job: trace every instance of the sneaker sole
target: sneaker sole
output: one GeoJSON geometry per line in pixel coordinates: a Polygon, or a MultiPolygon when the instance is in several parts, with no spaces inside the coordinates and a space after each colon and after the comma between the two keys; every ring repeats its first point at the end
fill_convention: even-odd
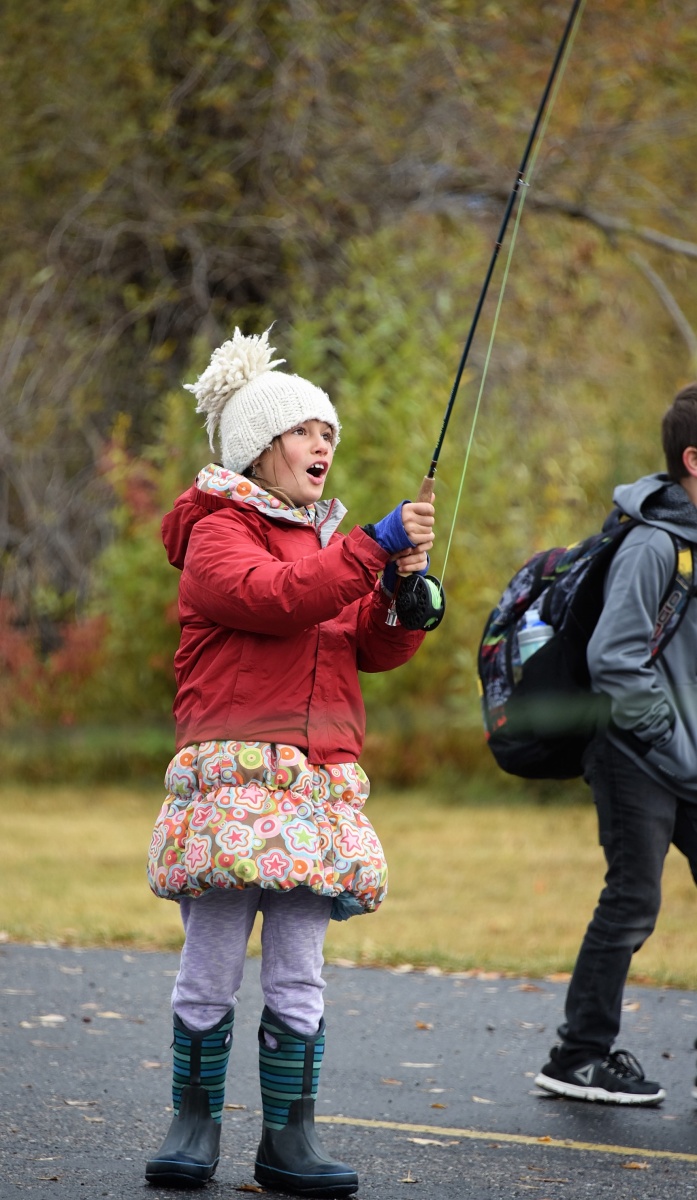
{"type": "Polygon", "coordinates": [[[661,1088],[655,1093],[648,1094],[630,1093],[609,1091],[603,1088],[577,1085],[558,1080],[539,1073],[534,1081],[537,1086],[545,1090],[567,1098],[593,1102],[597,1102],[624,1105],[645,1106],[653,1106],[659,1104],[666,1096],[665,1090],[661,1088]]]}

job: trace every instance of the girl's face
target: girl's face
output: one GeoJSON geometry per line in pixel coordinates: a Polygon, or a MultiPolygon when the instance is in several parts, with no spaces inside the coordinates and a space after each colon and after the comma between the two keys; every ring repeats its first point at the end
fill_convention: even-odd
{"type": "Polygon", "coordinates": [[[309,420],[295,426],[276,439],[273,444],[255,463],[256,474],[273,486],[279,487],[298,506],[307,505],[321,498],[327,474],[333,460],[332,429],[329,424],[316,420],[309,420]]]}

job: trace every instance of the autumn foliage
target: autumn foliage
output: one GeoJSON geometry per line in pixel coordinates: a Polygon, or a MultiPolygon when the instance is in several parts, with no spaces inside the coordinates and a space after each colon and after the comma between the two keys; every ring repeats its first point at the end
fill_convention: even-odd
{"type": "MultiPolygon", "coordinates": [[[[553,0],[478,4],[448,0],[305,3],[124,0],[111,8],[86,0],[58,4],[48,22],[42,0],[6,0],[0,80],[5,133],[0,144],[0,221],[12,233],[0,266],[0,730],[15,740],[21,730],[129,729],[169,728],[178,581],[159,544],[159,519],[211,454],[181,382],[193,379],[235,324],[258,333],[275,319],[274,340],[288,366],[329,390],[345,428],[333,472],[334,490],[350,508],[346,526],[377,519],[401,497],[414,494],[428,465],[506,199],[568,10],[553,0]]],[[[676,389],[697,375],[697,232],[694,115],[697,98],[697,0],[606,0],[587,4],[528,189],[493,349],[487,350],[506,246],[472,350],[437,475],[436,575],[447,561],[448,615],[413,662],[393,675],[365,679],[370,732],[366,766],[404,782],[445,766],[456,774],[486,762],[475,687],[477,645],[484,619],[512,572],[534,549],[591,533],[606,513],[614,484],[661,467],[657,427],[676,389]]]]}

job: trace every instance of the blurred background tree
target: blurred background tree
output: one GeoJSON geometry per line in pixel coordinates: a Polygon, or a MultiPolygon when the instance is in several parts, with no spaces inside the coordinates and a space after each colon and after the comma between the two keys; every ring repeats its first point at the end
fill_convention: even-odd
{"type": "MultiPolygon", "coordinates": [[[[567,13],[567,3],[371,0],[360,6],[314,0],[124,0],[114,10],[81,0],[6,0],[2,17],[0,89],[5,131],[0,147],[0,219],[8,237],[0,273],[0,720],[15,747],[27,726],[79,730],[101,723],[121,745],[119,764],[147,727],[166,731],[149,744],[162,759],[170,745],[171,658],[176,642],[176,578],[159,545],[159,518],[211,454],[181,381],[192,379],[236,324],[257,333],[275,319],[274,341],[288,365],[331,391],[345,427],[333,479],[355,522],[368,521],[414,491],[428,466],[467,329],[520,155],[567,13]]],[[[364,681],[371,716],[367,766],[402,782],[485,764],[475,685],[476,650],[483,620],[513,570],[539,545],[570,541],[598,526],[615,483],[661,467],[658,423],[675,390],[697,374],[695,155],[697,0],[589,0],[529,190],[448,566],[447,620],[407,669],[364,681]]],[[[438,470],[438,572],[450,525],[495,299],[491,295],[438,470]]],[[[114,760],[100,748],[99,771],[114,760]]]]}

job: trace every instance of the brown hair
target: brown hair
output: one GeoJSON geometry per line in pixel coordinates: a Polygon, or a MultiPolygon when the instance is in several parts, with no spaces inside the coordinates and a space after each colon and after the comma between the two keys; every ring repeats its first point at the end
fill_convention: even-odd
{"type": "MultiPolygon", "coordinates": [[[[266,480],[263,476],[255,474],[253,468],[254,464],[252,463],[241,473],[246,477],[253,480],[259,486],[279,498],[291,508],[296,507],[295,502],[284,492],[274,484],[266,480]]],[[[290,466],[285,450],[282,435],[276,435],[272,440],[270,448],[274,448],[277,446],[286,464],[290,466]]]]}
{"type": "Polygon", "coordinates": [[[697,447],[697,381],[683,388],[675,397],[671,406],[664,415],[662,422],[662,440],[667,472],[674,481],[678,482],[687,475],[683,461],[683,453],[689,446],[697,447]]]}

